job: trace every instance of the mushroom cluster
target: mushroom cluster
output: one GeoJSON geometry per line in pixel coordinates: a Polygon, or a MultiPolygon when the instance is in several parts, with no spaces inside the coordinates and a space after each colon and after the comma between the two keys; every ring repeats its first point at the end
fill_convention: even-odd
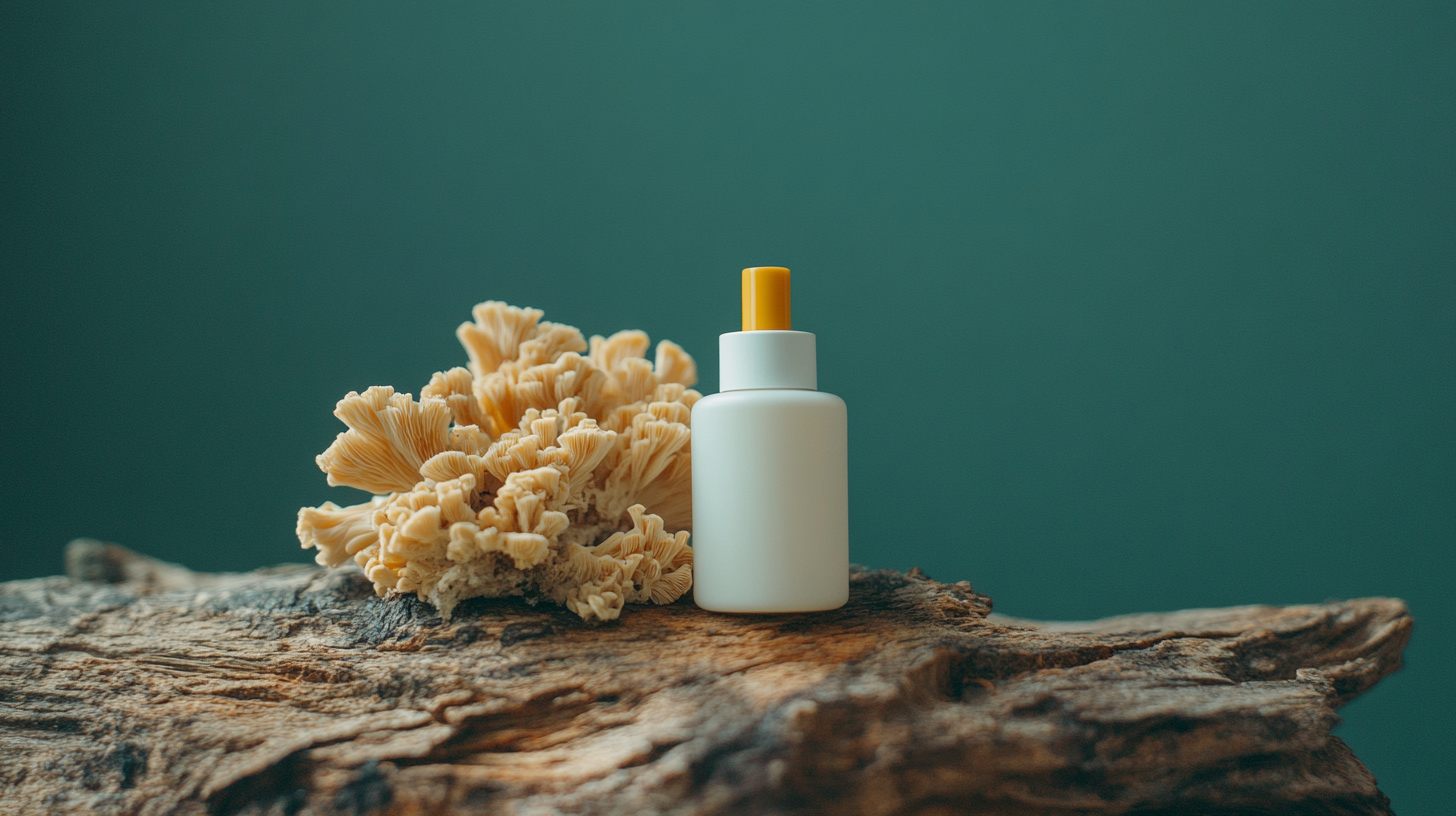
{"type": "Polygon", "coordinates": [[[371,501],[344,508],[329,502],[299,511],[297,533],[303,548],[317,548],[316,562],[332,567],[354,559],[382,596],[411,591],[434,605],[446,619],[459,601],[476,596],[550,598],[588,620],[614,620],[628,602],[669,603],[682,595],[692,583],[691,516],[690,408],[697,399],[695,362],[679,346],[664,340],[657,345],[654,362],[645,358],[650,341],[644,332],[628,330],[586,341],[577,328],[541,321],[542,311],[486,301],[456,331],[469,356],[469,367],[435,373],[418,401],[385,385],[347,394],[334,412],[348,427],[317,460],[330,485],[347,485],[377,494],[371,501]]]}

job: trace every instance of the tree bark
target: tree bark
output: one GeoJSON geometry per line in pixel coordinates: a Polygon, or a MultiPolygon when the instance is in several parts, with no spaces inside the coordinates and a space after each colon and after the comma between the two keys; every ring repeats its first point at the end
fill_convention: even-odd
{"type": "Polygon", "coordinates": [[[1255,606],[1120,617],[1085,623],[1038,623],[990,615],[990,600],[963,584],[940,584],[917,572],[855,571],[849,605],[832,613],[732,617],[701,611],[690,602],[630,608],[612,625],[587,625],[565,610],[513,600],[467,601],[448,624],[412,596],[379,601],[360,573],[291,566],[233,575],[202,575],[95,542],[75,542],[63,577],[0,583],[0,811],[30,814],[551,814],[1385,814],[1391,811],[1370,773],[1331,731],[1338,707],[1396,669],[1413,624],[1402,601],[1378,598],[1283,608],[1255,606]]]}

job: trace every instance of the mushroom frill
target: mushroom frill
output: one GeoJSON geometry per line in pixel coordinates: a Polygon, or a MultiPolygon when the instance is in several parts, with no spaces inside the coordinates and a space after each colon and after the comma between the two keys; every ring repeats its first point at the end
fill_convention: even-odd
{"type": "Polygon", "coordinates": [[[316,562],[333,567],[354,559],[382,597],[411,591],[434,605],[446,619],[459,601],[476,596],[547,598],[590,620],[612,620],[631,602],[669,603],[682,595],[692,583],[691,516],[690,408],[698,398],[695,363],[676,343],[659,342],[654,361],[645,359],[650,339],[641,331],[624,331],[587,342],[577,328],[541,321],[541,312],[488,301],[473,308],[474,319],[456,331],[470,358],[469,367],[435,373],[418,401],[385,385],[346,395],[334,412],[348,427],[317,460],[330,485],[347,485],[377,494],[371,501],[344,508],[329,502],[299,511],[297,532],[303,548],[317,548],[316,562]]]}

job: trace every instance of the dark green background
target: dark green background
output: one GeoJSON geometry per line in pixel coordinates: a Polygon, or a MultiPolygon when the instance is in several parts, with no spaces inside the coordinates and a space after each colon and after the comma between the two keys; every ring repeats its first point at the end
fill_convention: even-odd
{"type": "Polygon", "coordinates": [[[796,326],[819,334],[821,384],[851,406],[852,558],[875,567],[921,566],[940,580],[968,579],[1011,615],[1076,619],[1139,610],[1380,595],[1407,598],[1419,623],[1406,668],[1349,708],[1342,731],[1404,814],[1448,812],[1456,749],[1450,681],[1456,635],[1456,67],[1456,4],[1360,3],[654,3],[383,6],[349,3],[80,4],[5,4],[0,25],[0,263],[3,267],[2,579],[56,573],[68,538],[93,535],[206,570],[304,559],[292,532],[298,506],[355,497],[327,486],[312,460],[342,428],[329,413],[343,393],[385,383],[416,393],[432,372],[465,361],[452,332],[480,299],[530,305],[593,334],[634,327],[678,341],[699,358],[705,392],[716,388],[716,334],[736,328],[738,269],[768,263],[794,269],[796,326]]]}

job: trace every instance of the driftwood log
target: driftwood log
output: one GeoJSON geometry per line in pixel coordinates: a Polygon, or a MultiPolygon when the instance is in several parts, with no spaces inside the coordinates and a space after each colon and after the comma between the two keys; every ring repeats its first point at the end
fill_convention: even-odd
{"type": "Polygon", "coordinates": [[[589,626],[561,609],[514,600],[468,601],[448,624],[412,596],[381,602],[358,573],[287,567],[233,575],[202,575],[95,542],[75,542],[65,576],[0,585],[0,812],[136,814],[956,814],[1389,814],[1372,775],[1332,733],[1336,708],[1396,669],[1413,624],[1400,600],[1372,599],[1283,608],[1255,606],[1053,624],[998,618],[968,584],[941,584],[913,572],[856,571],[849,605],[830,614],[726,617],[690,604],[629,608],[618,623],[589,626]]]}

